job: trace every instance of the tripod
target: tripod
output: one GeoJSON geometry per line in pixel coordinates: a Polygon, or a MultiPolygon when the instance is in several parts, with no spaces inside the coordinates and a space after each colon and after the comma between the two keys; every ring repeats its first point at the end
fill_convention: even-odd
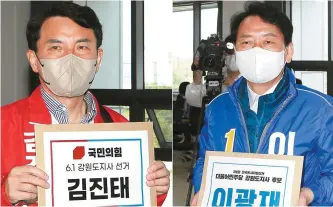
{"type": "Polygon", "coordinates": [[[186,202],[185,206],[190,206],[191,200],[192,191],[193,185],[192,180],[193,182],[193,171],[198,155],[199,138],[200,132],[204,122],[204,117],[206,105],[213,99],[207,96],[204,96],[202,100],[202,104],[200,112],[199,121],[198,126],[197,124],[196,136],[194,142],[193,153],[192,157],[191,166],[187,180],[188,184],[189,183],[187,196],[186,198],[186,202]]]}

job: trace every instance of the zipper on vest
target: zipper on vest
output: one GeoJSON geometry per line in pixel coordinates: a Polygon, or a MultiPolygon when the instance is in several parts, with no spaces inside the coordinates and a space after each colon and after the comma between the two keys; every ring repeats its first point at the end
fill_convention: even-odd
{"type": "Polygon", "coordinates": [[[289,101],[294,95],[290,95],[283,103],[281,107],[280,107],[278,111],[276,111],[274,115],[266,125],[261,136],[259,142],[260,140],[256,153],[258,153],[262,144],[263,140],[264,137],[267,132],[268,129],[271,124],[276,117],[285,107],[289,101]]]}
{"type": "Polygon", "coordinates": [[[245,130],[247,144],[248,148],[248,152],[251,153],[249,141],[247,127],[244,117],[241,106],[238,100],[237,101],[239,109],[239,110],[241,113],[242,120],[243,122],[243,126],[245,130]]]}

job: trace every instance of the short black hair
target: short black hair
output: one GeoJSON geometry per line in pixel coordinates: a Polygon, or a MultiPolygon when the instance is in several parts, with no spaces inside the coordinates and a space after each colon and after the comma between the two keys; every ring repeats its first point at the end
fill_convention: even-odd
{"type": "Polygon", "coordinates": [[[188,82],[182,82],[179,86],[179,94],[184,95],[185,95],[187,85],[191,84],[188,82]]]}
{"type": "Polygon", "coordinates": [[[253,2],[246,2],[244,5],[244,10],[246,11],[239,13],[235,14],[231,19],[230,24],[231,36],[232,36],[236,39],[238,30],[241,23],[246,17],[251,16],[257,16],[261,18],[264,22],[269,23],[278,27],[284,36],[284,42],[287,47],[292,40],[293,28],[293,27],[291,22],[287,16],[281,11],[267,2],[251,1],[253,2]]]}
{"type": "Polygon", "coordinates": [[[32,17],[29,21],[27,25],[26,32],[26,36],[28,44],[29,49],[33,50],[33,51],[37,52],[37,42],[40,37],[40,30],[44,22],[49,18],[58,16],[61,17],[65,17],[69,18],[79,25],[86,28],[92,29],[96,38],[97,42],[97,49],[102,45],[103,34],[102,30],[102,26],[96,14],[90,7],[86,6],[81,6],[72,2],[61,2],[59,3],[54,3],[43,11],[38,13],[32,17]]]}

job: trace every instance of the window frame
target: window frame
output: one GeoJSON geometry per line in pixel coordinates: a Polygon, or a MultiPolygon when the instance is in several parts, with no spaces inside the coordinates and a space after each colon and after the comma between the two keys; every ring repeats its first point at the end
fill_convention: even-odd
{"type": "MultiPolygon", "coordinates": [[[[332,33],[332,7],[333,5],[331,1],[328,1],[328,45],[327,43],[328,51],[328,59],[327,61],[323,61],[303,60],[293,61],[287,65],[295,71],[320,71],[327,72],[327,95],[333,96],[333,71],[332,52],[332,48],[333,46],[331,37],[332,33]]],[[[289,1],[266,1],[278,6],[290,19],[292,22],[292,1],[288,0],[289,1]]]]}

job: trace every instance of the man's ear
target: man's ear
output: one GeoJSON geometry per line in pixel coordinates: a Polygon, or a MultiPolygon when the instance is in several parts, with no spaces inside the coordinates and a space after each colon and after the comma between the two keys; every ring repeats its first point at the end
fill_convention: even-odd
{"type": "Polygon", "coordinates": [[[26,53],[27,58],[32,69],[35,73],[38,73],[39,71],[38,69],[40,65],[39,61],[36,56],[36,53],[33,51],[29,49],[26,53]]]}
{"type": "Polygon", "coordinates": [[[294,53],[294,49],[293,44],[291,41],[288,46],[286,48],[285,59],[287,63],[290,63],[292,59],[294,53]]]}
{"type": "Polygon", "coordinates": [[[103,49],[99,48],[97,54],[98,52],[97,57],[97,67],[96,71],[97,73],[101,65],[102,57],[103,59],[103,53],[104,55],[103,49]]]}

